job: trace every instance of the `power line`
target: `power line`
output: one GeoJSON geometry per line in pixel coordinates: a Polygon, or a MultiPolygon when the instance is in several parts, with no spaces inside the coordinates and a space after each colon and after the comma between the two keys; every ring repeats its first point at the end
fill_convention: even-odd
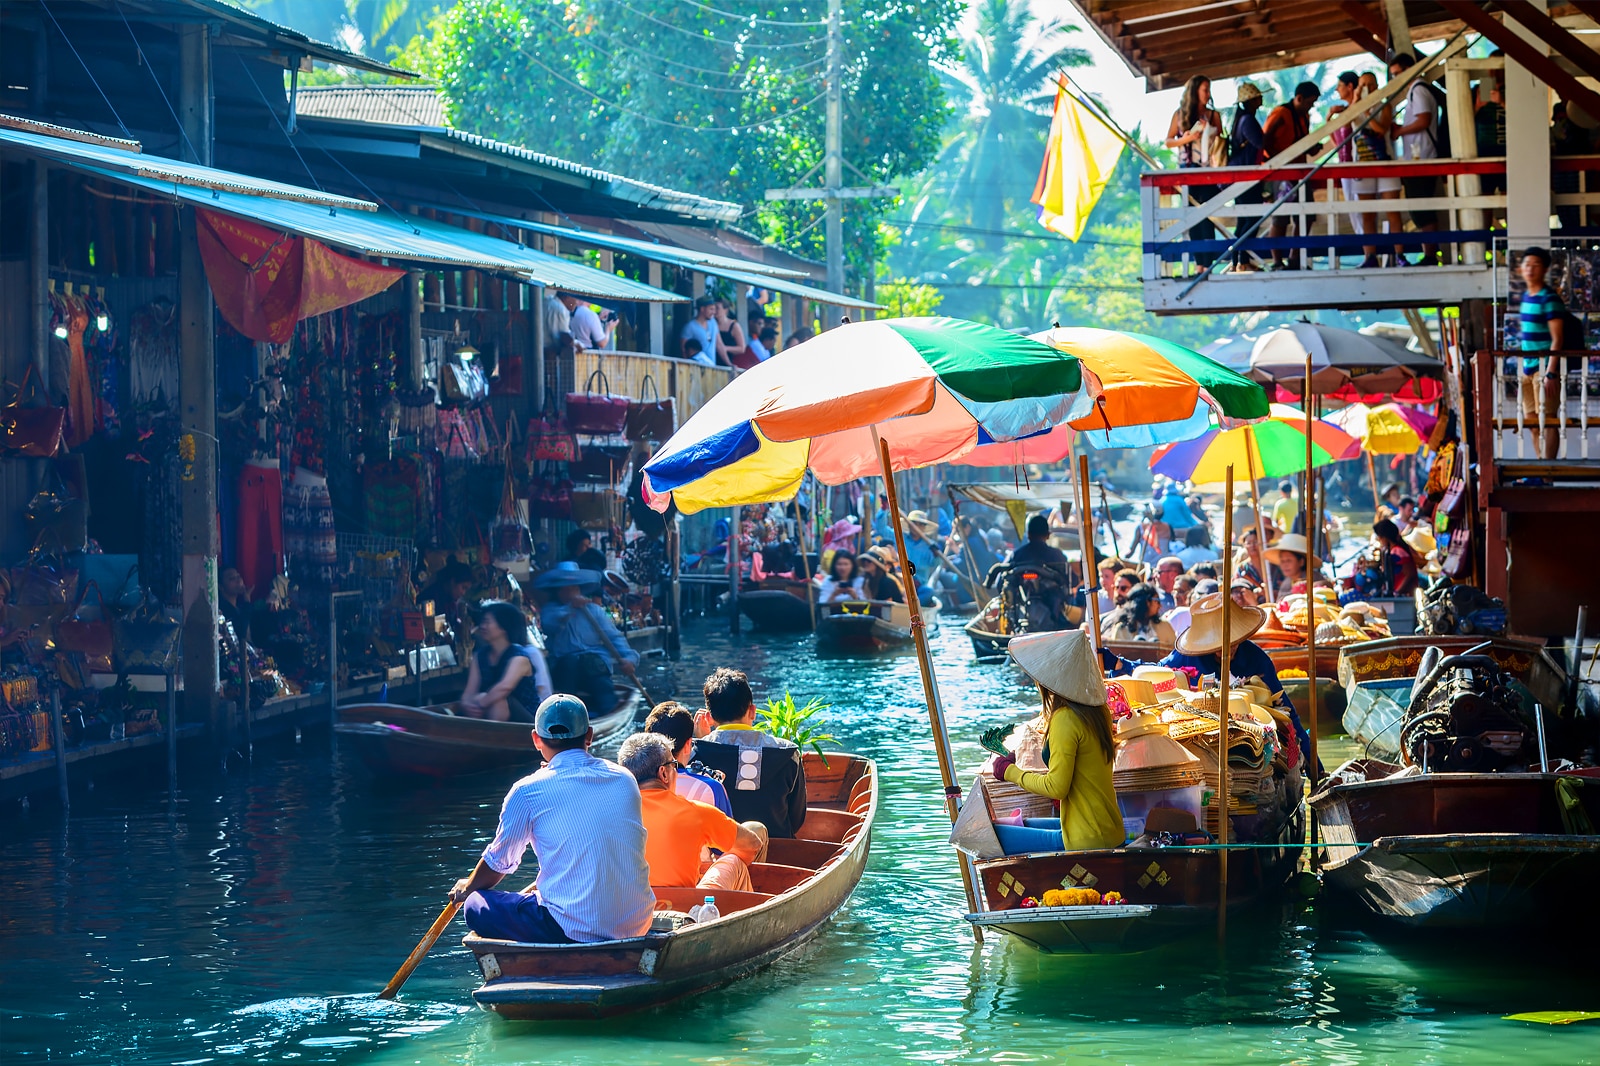
{"type": "Polygon", "coordinates": [[[765,19],[722,10],[696,0],[681,0],[684,4],[744,23],[754,25],[765,25],[783,27],[826,27],[827,19],[808,21],[792,21],[765,19]]]}
{"type": "Polygon", "coordinates": [[[763,44],[746,41],[732,41],[707,33],[696,32],[657,18],[645,12],[640,11],[622,0],[615,0],[619,6],[640,18],[686,36],[698,42],[719,44],[732,49],[761,50],[804,47],[813,47],[826,44],[826,38],[817,38],[805,41],[763,44]]]}
{"type": "MultiPolygon", "coordinates": [[[[905,222],[886,220],[882,224],[901,229],[930,229],[978,235],[1001,236],[1024,240],[1066,244],[1066,238],[1028,232],[1023,230],[990,228],[955,224],[946,224],[915,221],[905,222]]],[[[1140,241],[1126,241],[1084,237],[1074,243],[1137,248],[1142,246],[1140,241]]]]}

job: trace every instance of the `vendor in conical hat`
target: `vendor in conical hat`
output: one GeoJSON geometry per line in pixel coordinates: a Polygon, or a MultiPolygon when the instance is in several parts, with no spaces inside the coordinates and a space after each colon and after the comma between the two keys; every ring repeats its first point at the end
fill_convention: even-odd
{"type": "MultiPolygon", "coordinates": [[[[1279,704],[1291,716],[1302,753],[1309,752],[1310,741],[1294,707],[1285,695],[1272,660],[1262,648],[1249,639],[1267,622],[1266,609],[1233,603],[1230,613],[1230,674],[1237,679],[1260,677],[1279,704]]],[[[1190,626],[1178,637],[1175,650],[1155,664],[1179,670],[1188,669],[1195,671],[1202,677],[1219,675],[1221,667],[1223,593],[1215,592],[1192,601],[1190,605],[1190,626]]],[[[1103,664],[1110,676],[1127,675],[1144,662],[1120,658],[1102,649],[1103,664]]]]}
{"type": "Polygon", "coordinates": [[[1039,685],[1045,714],[1049,717],[1044,753],[1047,769],[1043,772],[1022,771],[1010,757],[996,757],[989,766],[995,777],[1017,785],[1030,792],[1060,802],[1064,850],[1077,851],[1120,847],[1126,835],[1112,780],[1115,746],[1105,690],[1087,635],[1080,630],[1028,634],[1011,640],[1008,651],[1020,667],[1039,685]]]}

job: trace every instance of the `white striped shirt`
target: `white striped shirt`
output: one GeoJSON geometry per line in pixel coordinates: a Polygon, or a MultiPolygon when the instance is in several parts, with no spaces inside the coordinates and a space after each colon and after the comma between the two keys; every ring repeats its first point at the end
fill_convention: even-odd
{"type": "Polygon", "coordinates": [[[516,871],[527,848],[532,846],[539,864],[537,897],[571,938],[580,942],[594,942],[642,935],[650,925],[655,899],[650,888],[640,794],[632,773],[581,750],[562,751],[538,771],[514,784],[503,803],[497,835],[483,853],[484,863],[503,875],[516,871]]]}

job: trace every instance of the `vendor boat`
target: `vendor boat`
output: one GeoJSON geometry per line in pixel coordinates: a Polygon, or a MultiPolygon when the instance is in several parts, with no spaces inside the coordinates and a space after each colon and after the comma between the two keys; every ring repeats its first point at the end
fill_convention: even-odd
{"type": "Polygon", "coordinates": [[[1322,873],[1329,889],[1360,902],[1370,912],[1409,927],[1428,929],[1561,927],[1594,926],[1593,887],[1600,873],[1600,768],[1582,768],[1560,773],[1426,773],[1373,759],[1346,762],[1312,800],[1328,855],[1322,873]]]}
{"type": "MultiPolygon", "coordinates": [[[[906,604],[892,601],[838,601],[820,606],[816,633],[818,649],[832,651],[872,651],[911,646],[913,639],[910,608],[906,604]]],[[[937,615],[942,606],[938,598],[921,606],[922,623],[929,631],[937,627],[937,615]]]]}
{"type": "Polygon", "coordinates": [[[812,624],[812,608],[807,583],[782,581],[776,587],[766,583],[761,588],[740,592],[738,599],[739,609],[758,630],[776,632],[792,632],[810,629],[812,624]]]}
{"type": "Polygon", "coordinates": [[[739,892],[690,888],[656,888],[657,914],[650,931],[636,938],[598,943],[547,945],[488,939],[469,933],[463,941],[476,957],[485,982],[472,995],[479,1007],[514,1020],[563,1020],[600,1018],[658,1006],[745,977],[800,949],[846,903],[863,874],[879,802],[878,774],[872,760],[846,753],[805,754],[808,812],[797,839],[772,839],[766,863],[752,865],[753,892],[739,892]],[[714,896],[721,916],[703,924],[694,923],[685,912],[708,896],[714,896]]]}
{"type": "MultiPolygon", "coordinates": [[[[459,715],[459,704],[413,707],[390,704],[356,704],[340,707],[334,730],[340,743],[355,754],[376,774],[385,778],[401,777],[442,779],[513,767],[532,773],[542,760],[533,744],[530,725],[525,722],[499,722],[459,715]]],[[[591,719],[596,746],[616,738],[635,722],[643,697],[637,688],[616,681],[623,698],[610,713],[591,719]]]]}

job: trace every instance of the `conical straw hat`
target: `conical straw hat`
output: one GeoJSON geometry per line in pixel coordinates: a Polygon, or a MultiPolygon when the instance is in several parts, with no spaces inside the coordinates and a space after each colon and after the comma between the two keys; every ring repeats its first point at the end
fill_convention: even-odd
{"type": "Polygon", "coordinates": [[[1106,704],[1106,693],[1102,677],[1087,635],[1080,630],[1028,634],[1014,639],[1007,645],[1012,658],[1035,683],[1072,702],[1093,706],[1106,704]]]}

